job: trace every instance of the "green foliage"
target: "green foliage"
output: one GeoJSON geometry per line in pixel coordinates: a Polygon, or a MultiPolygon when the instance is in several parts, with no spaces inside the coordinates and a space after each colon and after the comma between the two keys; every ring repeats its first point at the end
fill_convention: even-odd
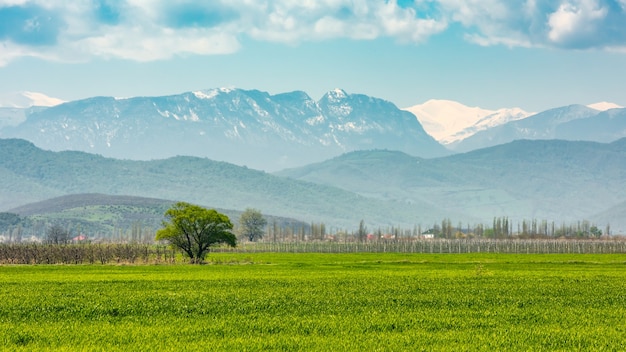
{"type": "MultiPolygon", "coordinates": [[[[338,188],[276,176],[263,172],[209,159],[181,156],[163,160],[141,161],[117,160],[80,152],[56,152],[44,151],[25,141],[0,139],[0,177],[3,181],[9,179],[17,183],[0,184],[0,209],[11,209],[16,206],[66,194],[91,193],[138,196],[184,201],[222,209],[243,209],[250,207],[261,209],[266,213],[304,220],[308,223],[324,221],[330,226],[349,227],[362,218],[367,218],[369,222],[383,224],[401,224],[414,225],[417,213],[421,218],[431,215],[429,206],[369,198],[338,188]]],[[[450,217],[458,218],[457,213],[448,213],[450,217]]]]}
{"type": "Polygon", "coordinates": [[[259,210],[251,208],[247,208],[241,215],[239,219],[239,231],[242,236],[247,237],[249,241],[255,241],[262,238],[264,234],[264,229],[267,224],[267,220],[263,216],[259,210]]]}
{"type": "Polygon", "coordinates": [[[607,144],[589,142],[549,141],[517,141],[507,144],[442,158],[426,159],[414,157],[395,151],[356,151],[322,162],[280,172],[277,175],[333,186],[371,197],[418,204],[425,202],[431,204],[421,206],[430,212],[418,212],[420,219],[429,219],[430,213],[439,212],[437,219],[448,217],[466,221],[473,218],[483,222],[490,222],[495,214],[505,214],[513,219],[533,218],[539,214],[545,218],[558,221],[570,221],[593,216],[602,211],[601,222],[625,228],[624,214],[626,194],[624,183],[626,172],[626,139],[607,144]],[[608,212],[607,207],[616,206],[622,204],[608,212]]]}
{"type": "Polygon", "coordinates": [[[626,276],[624,255],[417,255],[395,254],[290,254],[257,253],[240,255],[214,254],[211,259],[228,265],[213,264],[210,269],[190,265],[5,266],[0,273],[0,351],[66,351],[89,350],[124,351],[200,350],[207,351],[412,351],[417,350],[450,351],[620,351],[625,350],[626,276]]]}
{"type": "Polygon", "coordinates": [[[202,263],[211,246],[222,244],[226,244],[230,246],[235,247],[237,243],[235,235],[231,231],[233,226],[229,219],[226,215],[220,213],[213,209],[208,209],[195,205],[184,202],[178,202],[165,212],[166,221],[163,224],[163,228],[157,231],[156,236],[156,240],[163,240],[180,249],[189,257],[192,263],[202,263]]]}
{"type": "MultiPolygon", "coordinates": [[[[19,225],[25,232],[43,240],[45,239],[45,229],[54,224],[58,224],[73,232],[86,235],[90,240],[101,241],[130,242],[152,242],[154,238],[154,231],[161,226],[164,216],[164,212],[171,207],[174,201],[142,197],[98,194],[89,193],[68,195],[28,204],[15,209],[20,215],[9,213],[0,213],[0,222],[4,216],[12,224],[3,230],[0,224],[0,236],[19,225]]],[[[293,219],[268,215],[266,217],[276,222],[278,227],[305,226],[307,225],[293,219]]],[[[236,210],[218,209],[218,211],[232,218],[240,217],[241,212],[236,210]]]]}

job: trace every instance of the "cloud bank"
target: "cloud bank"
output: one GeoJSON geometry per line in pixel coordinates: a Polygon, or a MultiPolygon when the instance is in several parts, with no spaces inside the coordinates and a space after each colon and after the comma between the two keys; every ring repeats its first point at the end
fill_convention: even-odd
{"type": "Polygon", "coordinates": [[[453,27],[462,29],[466,41],[485,46],[497,45],[570,49],[589,49],[626,51],[626,0],[362,0],[217,0],[204,2],[188,0],[0,0],[0,67],[24,55],[59,61],[85,61],[94,58],[119,58],[140,61],[167,59],[173,56],[229,54],[240,49],[242,38],[291,44],[332,39],[370,40],[378,38],[390,38],[406,45],[418,44],[453,27]]]}
{"type": "Polygon", "coordinates": [[[466,31],[465,37],[470,41],[482,45],[499,45],[533,47],[548,47],[564,49],[577,49],[624,50],[626,46],[626,0],[439,0],[438,4],[442,14],[449,16],[453,21],[461,23],[466,31]]]}

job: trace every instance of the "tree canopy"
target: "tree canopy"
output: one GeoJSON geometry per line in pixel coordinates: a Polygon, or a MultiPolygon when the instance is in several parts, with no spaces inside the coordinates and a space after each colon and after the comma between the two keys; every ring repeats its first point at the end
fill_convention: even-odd
{"type": "Polygon", "coordinates": [[[250,208],[247,208],[241,215],[239,221],[239,231],[241,235],[247,237],[251,241],[255,241],[263,237],[264,233],[264,228],[267,224],[267,220],[264,218],[259,210],[250,208]]]}
{"type": "Polygon", "coordinates": [[[163,240],[180,249],[189,257],[192,263],[201,263],[204,259],[212,246],[220,244],[226,244],[230,246],[235,247],[237,243],[236,237],[232,232],[233,226],[229,218],[213,209],[208,209],[195,205],[183,202],[178,202],[165,212],[166,219],[163,223],[163,228],[157,231],[156,236],[156,240],[163,240]]]}

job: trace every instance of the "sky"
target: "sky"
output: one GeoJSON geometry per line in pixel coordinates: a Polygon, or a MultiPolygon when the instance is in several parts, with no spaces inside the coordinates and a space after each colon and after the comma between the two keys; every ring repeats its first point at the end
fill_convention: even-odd
{"type": "Polygon", "coordinates": [[[256,89],[274,94],[298,90],[304,91],[316,100],[334,87],[389,100],[402,108],[422,103],[430,99],[447,99],[488,109],[520,107],[528,111],[540,111],[559,106],[607,101],[626,106],[626,0],[244,0],[0,0],[0,94],[22,91],[38,92],[65,100],[74,100],[96,96],[155,96],[222,87],[256,89]]]}

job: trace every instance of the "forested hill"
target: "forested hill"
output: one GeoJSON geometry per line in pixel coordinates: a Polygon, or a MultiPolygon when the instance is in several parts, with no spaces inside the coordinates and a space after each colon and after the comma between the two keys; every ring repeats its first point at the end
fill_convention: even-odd
{"type": "MultiPolygon", "coordinates": [[[[45,231],[40,228],[54,224],[61,224],[70,231],[86,233],[96,237],[102,236],[109,239],[117,233],[130,230],[137,236],[150,241],[154,238],[154,230],[162,226],[165,211],[173,205],[173,201],[153,198],[117,195],[107,195],[95,193],[74,194],[48,199],[14,208],[2,214],[10,223],[4,222],[0,218],[0,232],[7,229],[7,225],[14,225],[21,224],[23,228],[29,228],[34,232],[39,226],[41,234],[45,231]]],[[[275,224],[280,228],[306,228],[311,225],[293,219],[263,214],[269,224],[275,224]]],[[[242,211],[226,209],[216,209],[220,212],[228,216],[236,226],[242,211]]]]}
{"type": "Polygon", "coordinates": [[[586,218],[615,224],[614,229],[619,223],[626,230],[626,220],[621,216],[607,217],[608,211],[626,200],[626,138],[611,143],[577,142],[554,140],[521,140],[502,145],[437,159],[423,159],[392,151],[362,151],[350,153],[327,161],[300,168],[281,171],[277,175],[338,187],[368,196],[386,199],[420,202],[429,202],[435,206],[487,220],[499,215],[520,219],[545,219],[559,221],[574,221],[586,218]],[[594,215],[601,213],[602,217],[594,215]]]}
{"type": "Polygon", "coordinates": [[[132,207],[155,208],[163,209],[160,215],[175,202],[174,201],[153,198],[118,195],[114,196],[95,193],[84,193],[82,194],[74,194],[52,198],[41,201],[20,206],[9,210],[9,212],[17,214],[21,216],[27,216],[51,213],[58,213],[71,209],[80,207],[101,206],[115,206],[120,207],[127,206],[132,207]]]}
{"type": "Polygon", "coordinates": [[[157,198],[175,201],[179,200],[222,209],[242,210],[248,207],[257,208],[265,214],[281,216],[353,229],[363,218],[369,225],[431,225],[446,218],[465,223],[490,223],[495,216],[506,216],[514,220],[536,219],[560,222],[591,220],[603,227],[608,223],[616,230],[626,230],[626,220],[619,215],[626,198],[626,138],[607,144],[589,142],[545,141],[521,141],[442,158],[422,159],[398,152],[381,150],[352,152],[324,162],[282,172],[276,175],[203,158],[181,157],[150,161],[118,160],[81,152],[46,152],[24,140],[0,140],[0,211],[58,196],[80,193],[95,193],[157,198]]]}
{"type": "Polygon", "coordinates": [[[85,193],[99,193],[111,195],[127,195],[190,202],[216,208],[242,210],[248,207],[256,208],[267,214],[290,217],[309,222],[324,222],[329,226],[355,227],[362,218],[372,224],[391,225],[405,225],[439,220],[444,211],[435,207],[372,199],[338,188],[279,177],[263,172],[203,158],[191,157],[175,157],[163,160],[145,161],[118,160],[81,152],[56,152],[44,151],[23,140],[13,139],[0,139],[0,212],[26,204],[68,194],[85,193]]]}

